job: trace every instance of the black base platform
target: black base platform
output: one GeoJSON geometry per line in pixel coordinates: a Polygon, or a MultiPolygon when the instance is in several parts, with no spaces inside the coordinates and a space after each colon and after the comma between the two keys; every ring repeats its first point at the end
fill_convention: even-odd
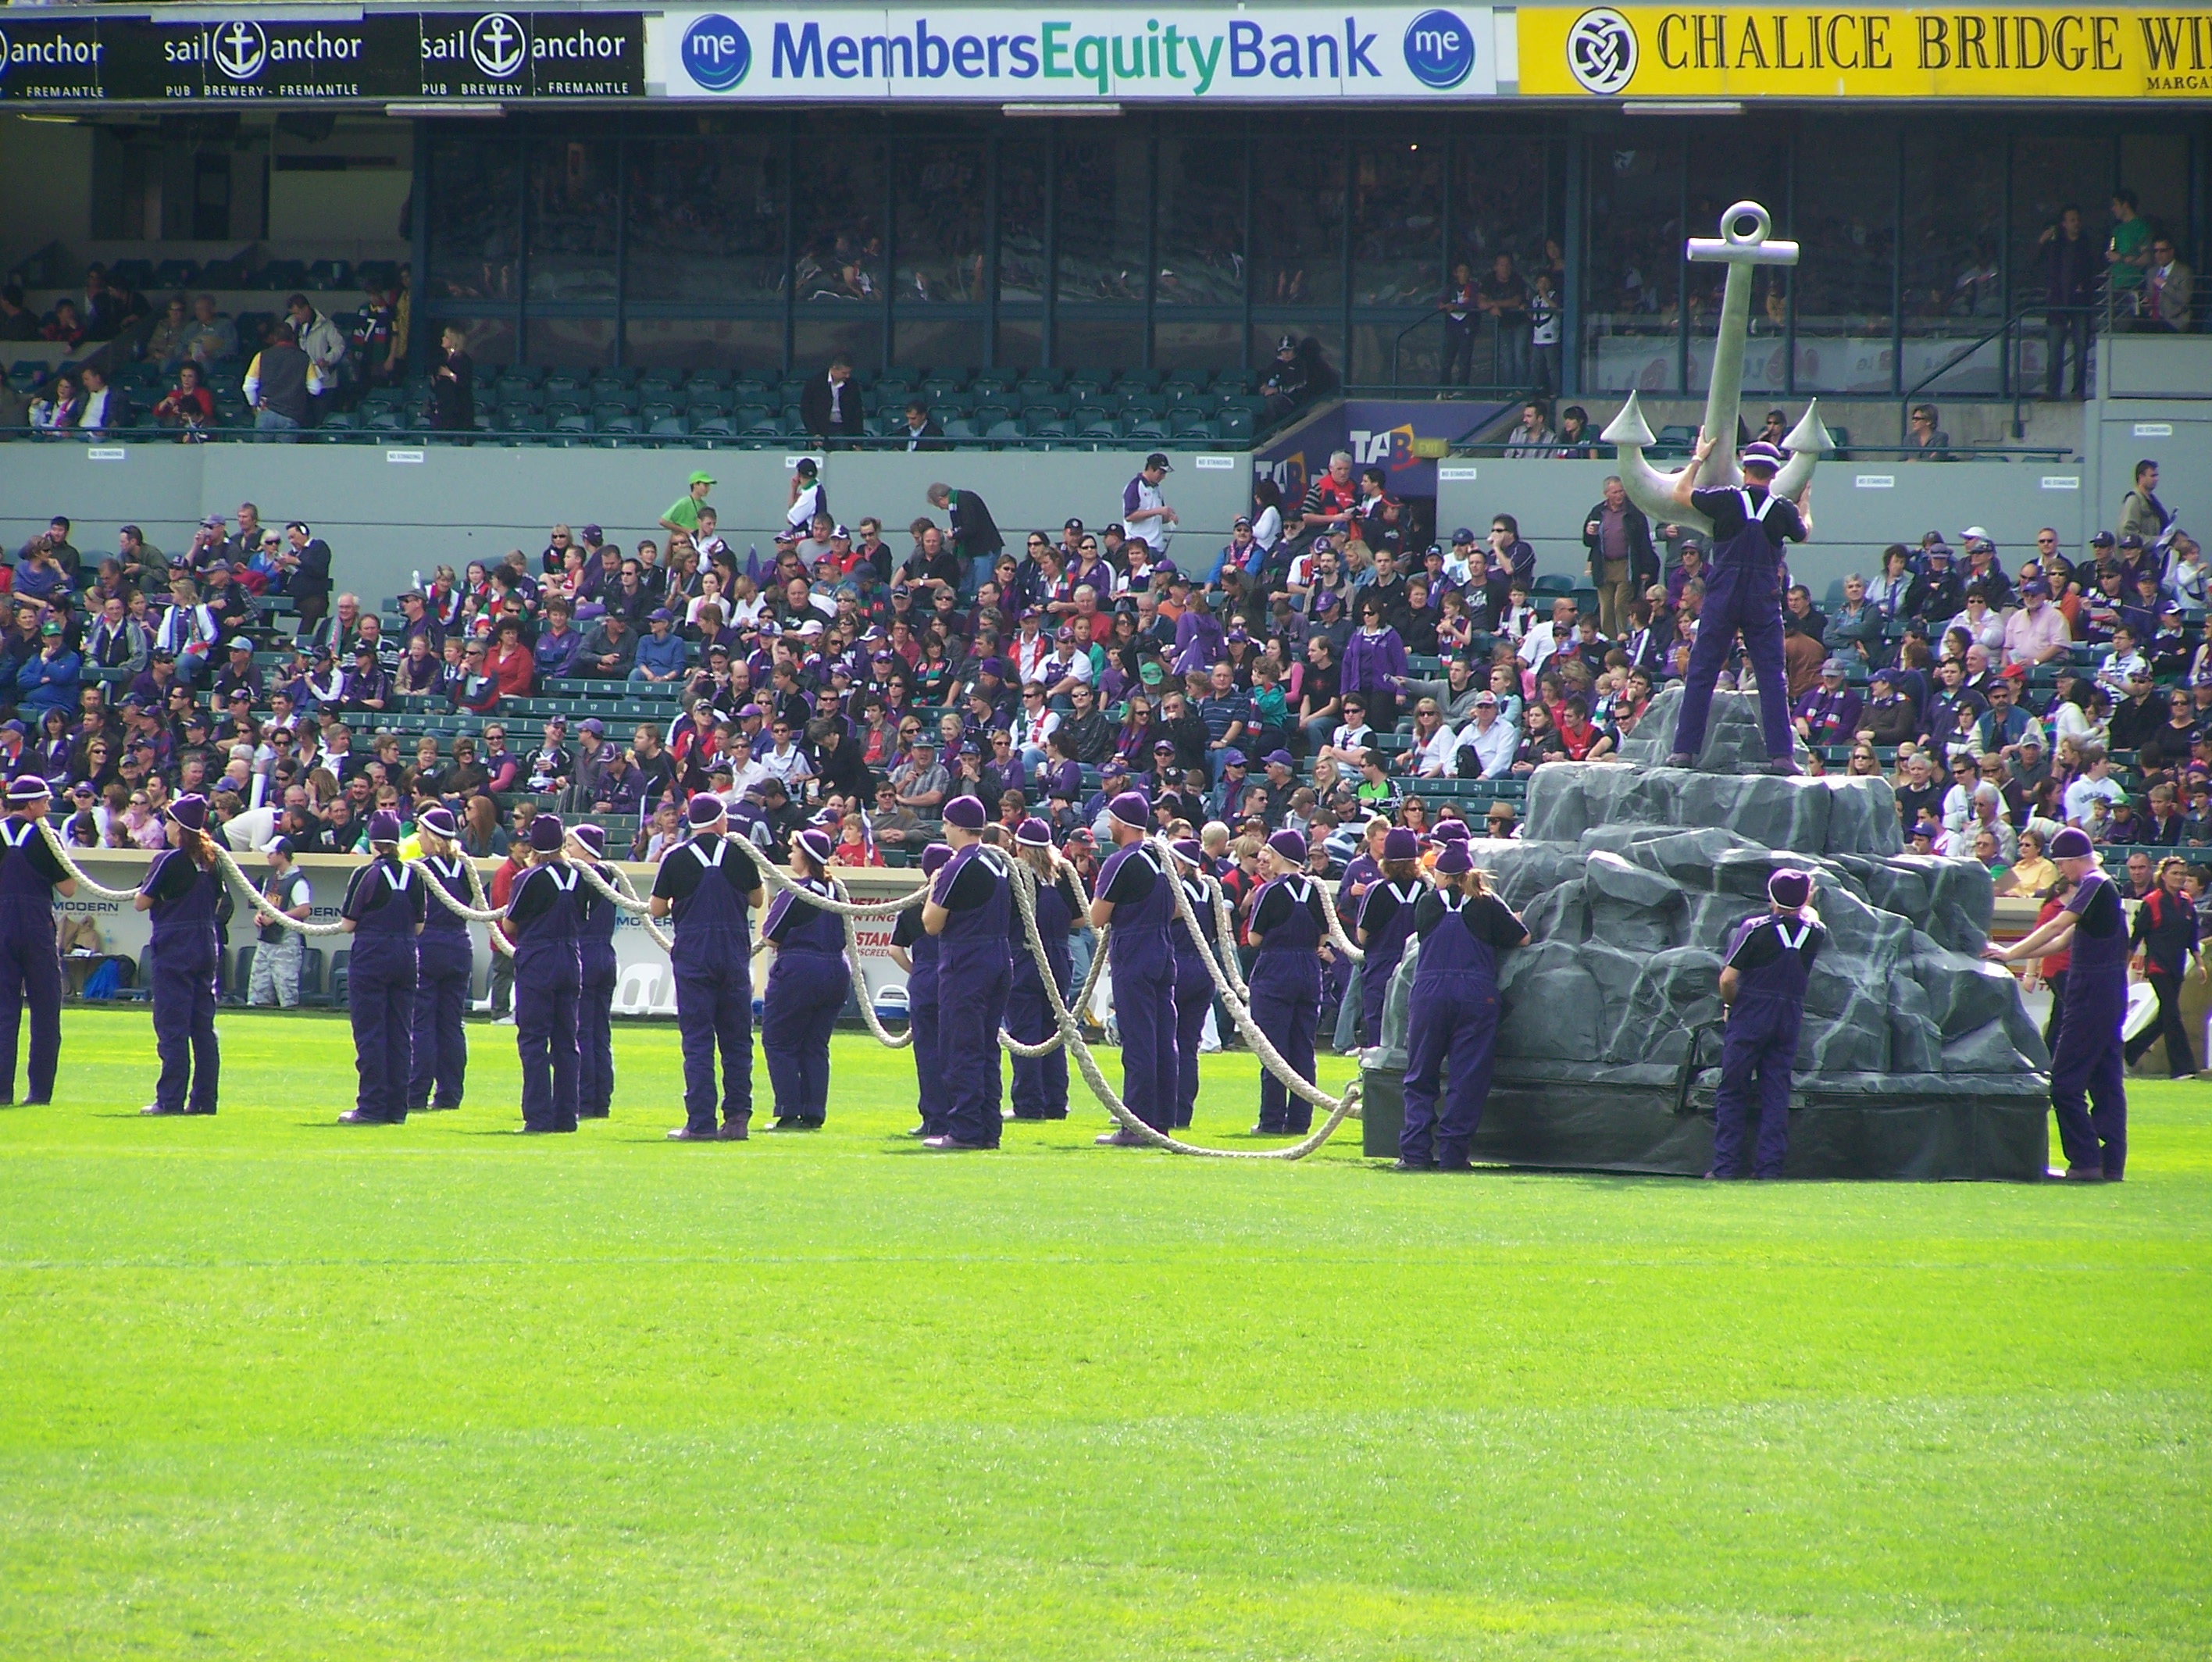
{"type": "MultiPolygon", "coordinates": [[[[1801,1089],[1793,1097],[1786,1178],[1810,1180],[2042,1181],[2048,1164],[2048,1100],[2034,1077],[2008,1076],[1982,1082],[1938,1076],[1911,1076],[1884,1092],[1801,1089]]],[[[1692,1112],[1677,1113],[1674,1089],[1659,1082],[1496,1079],[1470,1153],[1475,1162],[1532,1168],[1698,1176],[1710,1166],[1713,1131],[1710,1085],[1692,1094],[1692,1112]]],[[[1370,1067],[1363,1072],[1363,1152],[1370,1158],[1396,1158],[1402,1122],[1401,1072],[1370,1067]]]]}

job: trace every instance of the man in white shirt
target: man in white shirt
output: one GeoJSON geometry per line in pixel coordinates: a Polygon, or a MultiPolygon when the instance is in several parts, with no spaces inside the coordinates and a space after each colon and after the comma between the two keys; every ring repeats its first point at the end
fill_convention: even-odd
{"type": "Polygon", "coordinates": [[[1142,469],[1128,483],[1124,491],[1122,520],[1129,538],[1146,543],[1156,557],[1165,553],[1170,531],[1178,519],[1175,511],[1165,505],[1161,488],[1164,476],[1173,470],[1165,453],[1153,452],[1148,455],[1142,469]]]}
{"type": "Polygon", "coordinates": [[[1573,636],[1577,620],[1577,605],[1571,597],[1563,597],[1553,599],[1551,622],[1531,627],[1518,648],[1518,657],[1533,670],[1540,673],[1552,657],[1568,644],[1573,636]]]}
{"type": "Polygon", "coordinates": [[[767,775],[781,780],[789,791],[799,782],[810,776],[812,770],[804,753],[797,747],[790,723],[778,717],[771,726],[772,745],[759,759],[759,766],[767,775]]]}
{"type": "Polygon", "coordinates": [[[1474,705],[1474,720],[1458,731],[1459,748],[1474,750],[1481,764],[1481,778],[1489,779],[1508,777],[1518,752],[1519,735],[1513,725],[1498,719],[1498,702],[1494,693],[1486,690],[1477,694],[1474,705]]]}
{"type": "Polygon", "coordinates": [[[2111,761],[2101,747],[2092,744],[2081,748],[2082,772],[2066,787],[2062,799],[2067,823],[2085,827],[2089,822],[2094,801],[2100,798],[2111,804],[2127,799],[2125,790],[2118,782],[2110,778],[2111,761]]]}

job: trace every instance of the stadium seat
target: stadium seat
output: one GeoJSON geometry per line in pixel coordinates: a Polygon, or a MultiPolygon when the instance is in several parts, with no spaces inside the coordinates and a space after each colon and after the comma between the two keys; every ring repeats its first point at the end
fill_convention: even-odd
{"type": "Polygon", "coordinates": [[[690,436],[691,430],[689,422],[672,413],[652,419],[648,429],[649,436],[659,440],[679,440],[690,436]]]}
{"type": "Polygon", "coordinates": [[[1561,597],[1571,596],[1574,587],[1573,579],[1565,575],[1558,573],[1542,573],[1536,577],[1531,585],[1531,593],[1534,596],[1561,597]]]}
{"type": "Polygon", "coordinates": [[[1133,422],[1128,427],[1127,437],[1131,442],[1146,443],[1166,443],[1172,436],[1170,428],[1164,421],[1156,418],[1148,418],[1133,422]]]}

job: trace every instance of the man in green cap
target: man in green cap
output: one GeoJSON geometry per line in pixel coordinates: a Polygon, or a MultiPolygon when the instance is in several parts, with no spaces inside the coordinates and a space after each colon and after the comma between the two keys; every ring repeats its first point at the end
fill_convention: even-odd
{"type": "Polygon", "coordinates": [[[672,505],[659,519],[660,526],[670,532],[682,531],[696,539],[699,530],[699,513],[716,481],[705,470],[695,470],[688,476],[687,494],[672,505]]]}

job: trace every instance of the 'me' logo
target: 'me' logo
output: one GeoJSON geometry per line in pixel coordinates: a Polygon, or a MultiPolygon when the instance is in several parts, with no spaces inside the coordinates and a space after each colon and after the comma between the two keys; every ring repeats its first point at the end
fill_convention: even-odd
{"type": "Polygon", "coordinates": [[[508,14],[495,13],[481,17],[471,26],[469,35],[469,52],[475,65],[487,78],[501,80],[511,79],[523,68],[528,55],[527,36],[517,20],[508,14]]]}
{"type": "Polygon", "coordinates": [[[694,20],[682,42],[681,57],[685,70],[697,85],[708,91],[726,91],[740,84],[750,70],[752,56],[749,39],[741,27],[726,16],[710,13],[694,20]]]}
{"type": "Polygon", "coordinates": [[[1425,86],[1438,91],[1457,88],[1468,77],[1475,63],[1475,40],[1472,30],[1452,11],[1436,8],[1419,14],[1408,27],[1404,40],[1404,58],[1410,73],[1425,86]]]}

